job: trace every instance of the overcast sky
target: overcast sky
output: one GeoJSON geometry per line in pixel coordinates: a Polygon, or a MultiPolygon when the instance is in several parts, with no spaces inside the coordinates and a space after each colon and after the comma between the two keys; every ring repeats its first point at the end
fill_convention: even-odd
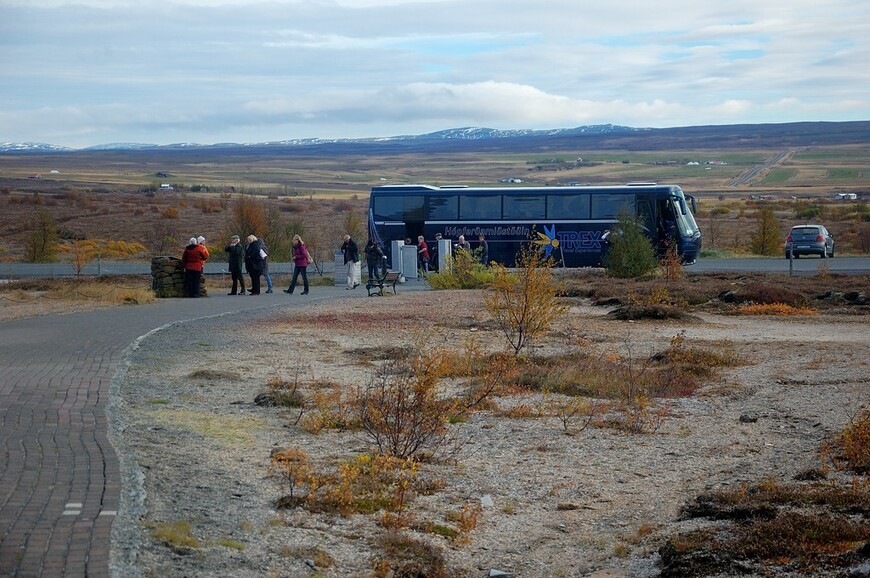
{"type": "Polygon", "coordinates": [[[666,127],[713,124],[870,120],[870,0],[587,1],[555,0],[0,0],[0,142],[41,142],[77,148],[105,143],[264,142],[303,138],[385,137],[469,126],[505,129],[544,129],[608,123],[638,127],[666,127]]]}

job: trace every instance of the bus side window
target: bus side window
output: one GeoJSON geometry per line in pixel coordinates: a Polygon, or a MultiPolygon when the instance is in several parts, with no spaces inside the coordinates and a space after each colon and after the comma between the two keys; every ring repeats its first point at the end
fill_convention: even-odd
{"type": "Polygon", "coordinates": [[[547,196],[547,217],[551,219],[590,219],[590,194],[551,194],[547,196]]]}
{"type": "Polygon", "coordinates": [[[502,195],[460,195],[459,211],[461,220],[487,219],[502,219],[502,195]]]}
{"type": "Polygon", "coordinates": [[[458,196],[454,194],[452,195],[429,196],[428,201],[428,208],[426,220],[456,220],[458,217],[458,196]]]}
{"type": "Polygon", "coordinates": [[[525,195],[513,196],[505,195],[503,199],[503,219],[542,219],[546,218],[546,201],[544,195],[525,195]]]}
{"type": "Polygon", "coordinates": [[[623,213],[630,215],[635,214],[636,210],[634,205],[635,201],[634,196],[626,197],[626,195],[614,194],[595,194],[591,196],[591,218],[596,219],[617,219],[623,213]]]}

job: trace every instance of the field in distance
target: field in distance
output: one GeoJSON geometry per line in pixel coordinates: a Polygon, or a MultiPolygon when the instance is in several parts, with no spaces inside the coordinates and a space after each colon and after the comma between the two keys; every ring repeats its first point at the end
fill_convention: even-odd
{"type": "Polygon", "coordinates": [[[741,253],[746,250],[752,219],[760,205],[775,208],[784,234],[791,225],[809,221],[824,222],[838,239],[838,254],[867,252],[870,239],[866,214],[870,145],[843,145],[778,149],[612,150],[485,151],[371,154],[331,154],[303,149],[274,154],[244,155],[215,151],[112,151],[0,156],[0,260],[17,261],[23,257],[23,243],[38,209],[51,213],[65,239],[121,239],[143,243],[151,253],[174,252],[194,233],[218,240],[227,233],[232,207],[241,194],[256,195],[273,215],[274,228],[302,230],[323,245],[325,257],[332,249],[330,235],[340,235],[342,228],[358,228],[365,220],[368,192],[372,186],[401,183],[462,184],[473,186],[548,186],[570,184],[620,184],[639,181],[679,184],[698,199],[698,216],[707,248],[741,253]],[[834,200],[837,193],[856,193],[856,201],[834,200]],[[161,190],[161,185],[170,185],[173,190],[161,190]]]}

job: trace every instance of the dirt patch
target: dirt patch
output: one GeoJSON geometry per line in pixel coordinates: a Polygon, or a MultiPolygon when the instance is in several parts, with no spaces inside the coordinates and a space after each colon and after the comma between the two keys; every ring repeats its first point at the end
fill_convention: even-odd
{"type": "MultiPolygon", "coordinates": [[[[818,445],[849,422],[867,396],[868,317],[864,316],[739,317],[701,310],[693,320],[621,321],[607,318],[608,308],[593,306],[590,298],[573,298],[568,312],[536,346],[538,356],[583,349],[595,355],[645,359],[661,352],[676,335],[691,345],[727,344],[744,363],[726,368],[691,397],[655,401],[663,416],[654,432],[635,436],[598,423],[567,436],[559,417],[532,412],[479,411],[450,427],[458,449],[451,457],[420,464],[420,475],[439,489],[414,496],[406,511],[414,521],[404,529],[430,563],[443,563],[449,576],[485,576],[494,568],[522,577],[585,576],[604,570],[611,576],[656,576],[659,549],[671,535],[700,523],[680,518],[681,508],[702,493],[748,485],[765,478],[788,479],[819,466],[818,445]],[[450,535],[469,508],[479,508],[476,524],[459,541],[450,535]]],[[[326,429],[314,434],[302,427],[298,408],[260,407],[253,402],[273,378],[300,383],[308,397],[332,384],[348,389],[371,382],[385,357],[405,355],[409,349],[440,346],[462,348],[471,339],[483,353],[503,349],[502,336],[491,328],[479,291],[446,291],[335,301],[253,318],[223,318],[170,327],[135,350],[122,388],[125,440],[143,472],[145,514],[139,532],[140,548],[134,565],[146,576],[182,574],[189,576],[371,576],[385,555],[388,535],[378,515],[314,512],[301,508],[279,509],[274,505],[288,490],[268,467],[273,449],[300,448],[316,468],[332,470],[372,449],[370,441],[358,431],[326,429]],[[185,521],[201,546],[182,555],[148,530],[150,526],[185,521]],[[218,376],[206,383],[189,376],[205,366],[218,376]],[[212,429],[223,421],[228,425],[226,436],[212,429]],[[220,379],[220,372],[233,372],[242,379],[220,379]]],[[[496,400],[500,407],[544,407],[542,393],[528,390],[496,400]]]]}

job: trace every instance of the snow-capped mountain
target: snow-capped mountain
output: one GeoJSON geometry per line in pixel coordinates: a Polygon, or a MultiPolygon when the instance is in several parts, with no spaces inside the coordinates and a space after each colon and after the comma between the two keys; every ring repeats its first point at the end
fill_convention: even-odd
{"type": "Polygon", "coordinates": [[[0,144],[0,152],[67,152],[74,149],[49,144],[28,142],[22,143],[15,143],[5,142],[0,144]]]}
{"type": "Polygon", "coordinates": [[[305,146],[344,143],[378,143],[408,141],[480,140],[543,136],[564,136],[598,134],[625,133],[647,130],[621,126],[606,124],[557,129],[525,129],[507,130],[477,127],[467,127],[450,129],[419,135],[404,135],[385,137],[334,139],[307,138],[255,143],[220,143],[208,145],[193,143],[178,143],[166,145],[160,145],[140,143],[108,143],[79,149],[75,149],[40,143],[0,143],[0,152],[66,152],[75,150],[94,151],[129,150],[152,150],[156,149],[169,150],[208,148],[288,146],[305,146]]]}

